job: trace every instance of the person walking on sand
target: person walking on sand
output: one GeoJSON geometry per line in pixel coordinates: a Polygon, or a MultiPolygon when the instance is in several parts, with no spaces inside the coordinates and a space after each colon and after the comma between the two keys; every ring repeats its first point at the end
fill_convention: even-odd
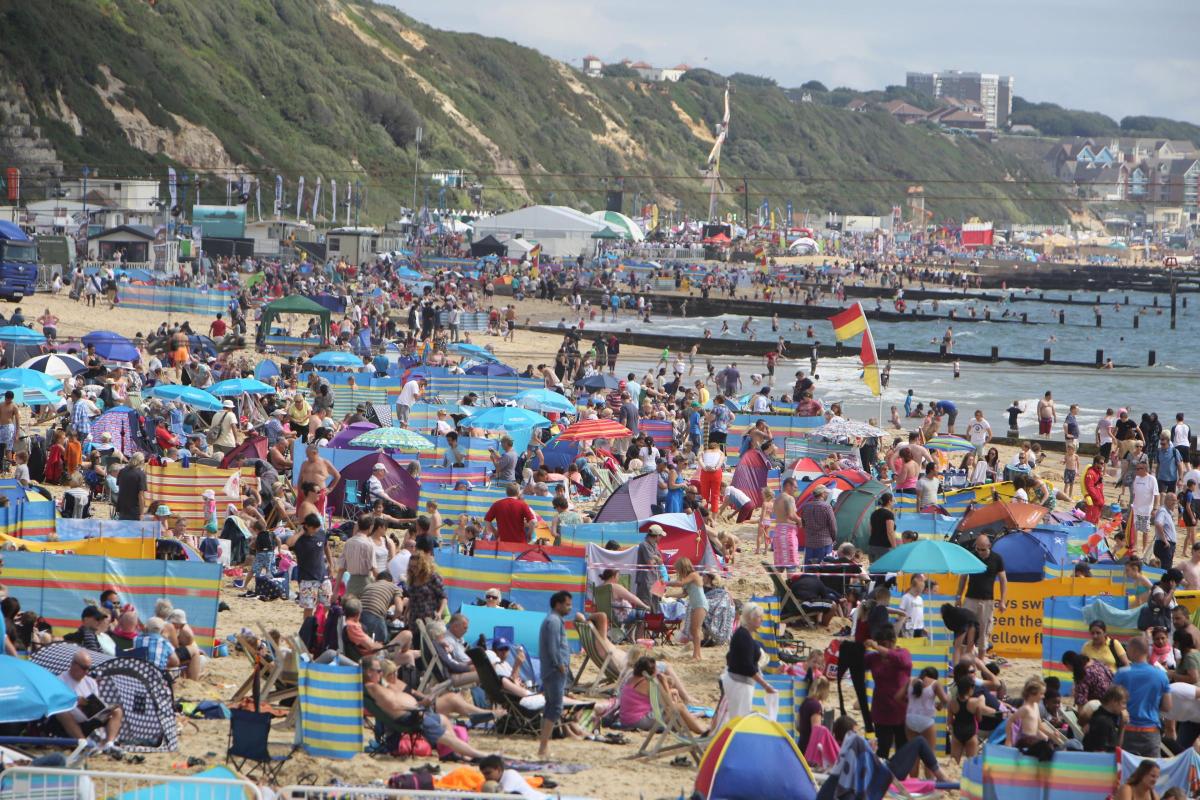
{"type": "Polygon", "coordinates": [[[563,700],[569,676],[570,658],[564,620],[572,611],[572,597],[568,591],[560,590],[550,597],[550,611],[542,621],[539,633],[540,670],[545,702],[537,755],[539,760],[550,760],[549,744],[552,733],[562,719],[563,700]]]}

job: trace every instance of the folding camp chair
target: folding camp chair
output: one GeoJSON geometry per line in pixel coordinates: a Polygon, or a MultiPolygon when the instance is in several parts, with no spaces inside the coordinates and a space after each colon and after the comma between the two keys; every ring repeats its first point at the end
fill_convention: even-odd
{"type": "Polygon", "coordinates": [[[283,766],[297,749],[299,745],[292,745],[286,754],[272,754],[269,739],[272,715],[264,712],[256,712],[238,708],[230,708],[230,730],[226,761],[249,779],[260,771],[264,780],[272,784],[279,784],[279,774],[283,766]],[[254,765],[247,769],[248,762],[254,765]]]}
{"type": "Polygon", "coordinates": [[[576,630],[585,656],[577,672],[571,681],[575,689],[590,692],[601,692],[612,693],[615,689],[621,673],[616,667],[612,654],[601,652],[599,632],[591,622],[576,623],[576,630]],[[588,664],[596,664],[597,677],[587,686],[581,684],[581,678],[588,664]]]}
{"type": "MultiPolygon", "coordinates": [[[[480,685],[492,706],[501,708],[506,713],[495,721],[495,732],[500,735],[518,734],[535,736],[539,734],[543,716],[541,710],[530,710],[521,705],[517,697],[505,691],[498,675],[483,649],[477,647],[468,649],[467,653],[476,669],[480,685]]],[[[560,724],[576,721],[580,712],[594,708],[595,703],[573,703],[564,706],[564,714],[560,724]]]]}
{"type": "Polygon", "coordinates": [[[768,562],[761,562],[771,581],[774,592],[780,603],[780,622],[785,625],[797,621],[806,627],[817,627],[815,621],[792,591],[784,578],[785,573],[783,569],[768,562]]]}
{"type": "Polygon", "coordinates": [[[656,680],[648,680],[646,683],[652,718],[655,725],[648,733],[640,748],[631,758],[654,758],[683,750],[699,766],[701,758],[712,736],[698,736],[692,733],[677,712],[665,706],[656,680]]]}
{"type": "Polygon", "coordinates": [[[346,520],[354,521],[361,515],[364,506],[359,499],[359,481],[351,479],[344,479],[344,492],[341,507],[341,516],[346,520]]]}
{"type": "Polygon", "coordinates": [[[682,620],[667,621],[661,612],[650,612],[645,615],[642,622],[642,628],[646,637],[664,644],[673,643],[673,636],[676,630],[681,626],[682,620]]]}
{"type": "Polygon", "coordinates": [[[613,587],[608,584],[600,584],[593,588],[593,600],[596,612],[605,614],[609,622],[608,633],[610,640],[616,644],[620,644],[630,640],[637,628],[637,622],[620,623],[615,619],[612,602],[613,587]]]}
{"type": "Polygon", "coordinates": [[[473,687],[478,682],[475,673],[452,672],[446,654],[440,644],[432,639],[423,620],[417,620],[418,632],[421,642],[421,650],[424,667],[419,684],[419,690],[424,696],[435,697],[452,690],[473,687]]]}

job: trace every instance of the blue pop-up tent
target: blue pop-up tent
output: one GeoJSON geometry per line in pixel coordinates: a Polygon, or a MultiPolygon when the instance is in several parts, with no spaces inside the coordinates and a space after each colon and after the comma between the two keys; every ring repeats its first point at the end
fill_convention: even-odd
{"type": "Polygon", "coordinates": [[[1064,569],[1069,563],[1066,532],[1051,530],[1035,530],[1028,532],[1013,532],[996,539],[992,550],[1003,558],[1008,579],[1017,582],[1035,582],[1043,580],[1047,564],[1053,569],[1064,569]]]}

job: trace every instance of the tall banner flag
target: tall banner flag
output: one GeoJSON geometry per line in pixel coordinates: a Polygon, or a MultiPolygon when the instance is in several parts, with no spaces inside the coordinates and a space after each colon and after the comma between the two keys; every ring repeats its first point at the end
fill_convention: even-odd
{"type": "Polygon", "coordinates": [[[351,182],[347,179],[346,194],[346,203],[345,224],[348,226],[350,222],[350,209],[352,201],[352,192],[353,186],[351,182]]]}
{"type": "Polygon", "coordinates": [[[791,200],[788,200],[786,204],[786,226],[790,229],[793,225],[793,204],[791,200]]]}
{"type": "Polygon", "coordinates": [[[868,325],[863,332],[861,347],[860,358],[863,365],[863,372],[862,379],[875,397],[881,396],[881,385],[880,372],[877,361],[877,354],[872,335],[868,325]]]}
{"type": "Polygon", "coordinates": [[[833,324],[836,340],[843,341],[852,338],[866,331],[868,327],[864,311],[860,303],[856,302],[851,308],[840,312],[827,319],[833,324]]]}
{"type": "Polygon", "coordinates": [[[331,206],[332,212],[330,216],[331,221],[335,224],[337,220],[338,198],[338,190],[336,178],[331,178],[331,206]]]}
{"type": "Polygon", "coordinates": [[[296,207],[296,216],[298,221],[302,217],[303,211],[303,204],[305,180],[304,176],[300,176],[298,184],[298,189],[296,207]]]}
{"type": "Polygon", "coordinates": [[[168,167],[168,189],[172,212],[178,204],[177,193],[177,175],[174,167],[168,167]]]}
{"type": "Polygon", "coordinates": [[[310,216],[314,222],[317,218],[319,213],[321,192],[323,180],[322,176],[318,176],[315,187],[310,216]]]}
{"type": "Polygon", "coordinates": [[[227,176],[226,197],[226,206],[230,206],[232,204],[233,188],[233,180],[232,176],[227,176]]]}
{"type": "Polygon", "coordinates": [[[283,205],[283,180],[282,176],[277,174],[275,181],[275,191],[274,216],[277,220],[281,216],[283,205]]]}
{"type": "Polygon", "coordinates": [[[256,214],[258,220],[261,221],[262,217],[261,212],[261,179],[256,176],[255,181],[256,214]]]}

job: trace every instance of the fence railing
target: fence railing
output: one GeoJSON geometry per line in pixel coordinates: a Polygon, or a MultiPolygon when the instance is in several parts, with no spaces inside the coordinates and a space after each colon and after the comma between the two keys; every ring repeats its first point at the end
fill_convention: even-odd
{"type": "MultiPolygon", "coordinates": [[[[351,787],[347,786],[323,787],[303,785],[305,786],[288,786],[279,790],[277,797],[281,800],[383,800],[389,798],[421,798],[421,800],[439,800],[443,798],[458,800],[512,800],[517,795],[511,794],[429,790],[422,789],[410,790],[387,789],[379,787],[351,787]]],[[[552,798],[560,798],[562,794],[542,792],[552,798]]]]}
{"type": "Polygon", "coordinates": [[[134,795],[171,797],[185,796],[194,800],[264,800],[260,790],[251,782],[237,778],[202,777],[187,775],[158,775],[26,766],[12,766],[0,773],[0,800],[76,800],[83,797],[104,800],[134,795]]]}

